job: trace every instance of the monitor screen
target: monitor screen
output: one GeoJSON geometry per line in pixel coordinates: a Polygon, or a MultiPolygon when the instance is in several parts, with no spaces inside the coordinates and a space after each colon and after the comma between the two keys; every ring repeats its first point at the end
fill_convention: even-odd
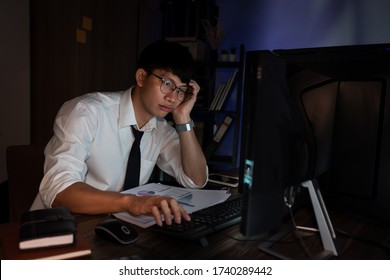
{"type": "Polygon", "coordinates": [[[390,45],[362,45],[291,50],[261,51],[251,51],[246,54],[245,69],[242,134],[240,166],[240,182],[241,192],[244,196],[245,204],[242,215],[241,232],[248,236],[276,229],[281,223],[287,212],[284,199],[286,190],[307,180],[316,180],[323,194],[327,207],[341,209],[389,220],[390,206],[386,201],[390,200],[390,104],[389,96],[390,72],[390,45]]]}

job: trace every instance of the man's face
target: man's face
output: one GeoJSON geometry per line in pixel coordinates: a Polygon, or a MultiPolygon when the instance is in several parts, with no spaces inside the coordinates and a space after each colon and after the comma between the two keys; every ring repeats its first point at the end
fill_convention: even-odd
{"type": "Polygon", "coordinates": [[[187,90],[187,85],[181,81],[179,77],[170,72],[158,69],[156,69],[151,73],[150,73],[145,77],[143,85],[141,89],[142,93],[140,95],[141,102],[143,107],[151,116],[164,117],[175,109],[182,103],[185,98],[185,93],[187,90]]]}

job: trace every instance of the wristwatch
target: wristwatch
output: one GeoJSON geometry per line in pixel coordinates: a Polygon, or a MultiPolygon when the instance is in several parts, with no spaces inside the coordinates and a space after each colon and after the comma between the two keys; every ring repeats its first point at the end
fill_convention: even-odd
{"type": "Polygon", "coordinates": [[[189,131],[194,127],[194,123],[192,119],[190,122],[183,124],[175,125],[176,131],[179,132],[184,132],[189,131]]]}

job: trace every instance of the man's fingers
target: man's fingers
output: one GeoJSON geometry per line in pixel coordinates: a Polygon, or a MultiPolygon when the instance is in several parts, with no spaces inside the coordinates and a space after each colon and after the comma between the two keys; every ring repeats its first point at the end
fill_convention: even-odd
{"type": "Polygon", "coordinates": [[[169,202],[171,211],[173,215],[174,219],[176,223],[181,223],[181,221],[183,210],[185,213],[185,210],[178,204],[176,200],[172,199],[169,202]]]}
{"type": "Polygon", "coordinates": [[[162,220],[161,213],[158,207],[156,206],[152,206],[151,213],[154,217],[156,221],[157,225],[162,226],[162,220]]]}
{"type": "Polygon", "coordinates": [[[160,210],[164,216],[164,217],[166,224],[171,225],[172,223],[172,213],[169,205],[166,199],[164,199],[160,201],[160,210]]]}
{"type": "Polygon", "coordinates": [[[163,217],[167,225],[171,225],[173,219],[177,223],[181,223],[182,220],[190,221],[190,217],[186,210],[174,199],[169,197],[155,196],[153,197],[147,197],[137,198],[139,199],[138,203],[140,203],[139,206],[138,211],[135,211],[134,215],[144,215],[151,214],[155,219],[157,224],[161,226],[163,217]]]}

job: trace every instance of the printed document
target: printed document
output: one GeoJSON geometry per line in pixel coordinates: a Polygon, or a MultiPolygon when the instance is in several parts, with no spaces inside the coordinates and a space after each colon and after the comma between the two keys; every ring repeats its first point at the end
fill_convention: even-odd
{"type": "MultiPolygon", "coordinates": [[[[160,195],[174,198],[189,213],[191,213],[225,201],[230,195],[226,190],[189,189],[156,183],[147,184],[121,192],[141,196],[147,196],[160,195]]],[[[144,228],[148,227],[156,223],[154,217],[145,215],[138,216],[134,216],[126,212],[112,214],[117,218],[144,228]]]]}

